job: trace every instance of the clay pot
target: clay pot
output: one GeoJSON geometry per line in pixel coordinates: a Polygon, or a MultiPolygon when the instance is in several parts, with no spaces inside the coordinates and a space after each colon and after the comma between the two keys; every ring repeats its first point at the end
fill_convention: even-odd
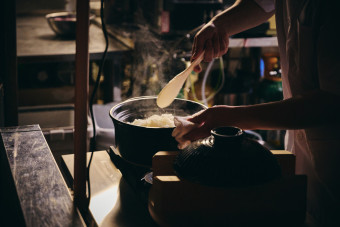
{"type": "Polygon", "coordinates": [[[179,153],[174,162],[174,168],[178,177],[194,182],[211,186],[247,186],[261,184],[281,177],[281,169],[274,155],[266,148],[256,141],[246,137],[244,131],[236,127],[222,127],[211,130],[211,136],[193,143],[179,153]]]}
{"type": "Polygon", "coordinates": [[[113,122],[115,130],[115,142],[121,156],[121,157],[127,161],[137,164],[151,167],[152,158],[155,153],[159,151],[174,151],[179,149],[177,147],[178,143],[171,135],[174,127],[165,128],[147,127],[133,125],[129,123],[136,119],[143,119],[155,114],[159,115],[168,113],[177,116],[188,116],[207,108],[203,105],[193,101],[181,99],[175,99],[171,105],[162,109],[157,106],[156,101],[157,97],[149,96],[143,96],[141,97],[131,98],[114,106],[110,111],[110,116],[113,122]]]}

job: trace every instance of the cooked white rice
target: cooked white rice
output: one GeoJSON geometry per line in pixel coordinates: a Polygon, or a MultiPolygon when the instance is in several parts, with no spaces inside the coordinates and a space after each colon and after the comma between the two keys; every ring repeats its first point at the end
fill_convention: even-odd
{"type": "Polygon", "coordinates": [[[171,127],[175,127],[174,120],[174,116],[171,114],[164,114],[160,115],[153,115],[145,119],[135,119],[131,124],[139,126],[150,127],[159,127],[164,128],[171,127]]]}

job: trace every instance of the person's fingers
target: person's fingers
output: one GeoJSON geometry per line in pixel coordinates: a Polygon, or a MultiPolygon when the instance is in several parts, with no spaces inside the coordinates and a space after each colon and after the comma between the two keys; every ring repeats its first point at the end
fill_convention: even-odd
{"type": "Polygon", "coordinates": [[[195,36],[194,39],[192,48],[191,59],[190,59],[192,62],[192,58],[195,57],[196,57],[197,47],[197,36],[195,36]]]}
{"type": "Polygon", "coordinates": [[[195,35],[192,51],[191,61],[193,61],[199,57],[200,55],[204,50],[206,40],[203,38],[196,36],[195,35]]]}
{"type": "Polygon", "coordinates": [[[225,38],[227,39],[222,38],[223,48],[222,47],[223,52],[222,55],[226,54],[228,50],[229,44],[229,38],[225,38]]]}
{"type": "Polygon", "coordinates": [[[200,125],[202,126],[197,127],[189,132],[185,135],[184,139],[191,141],[193,141],[204,138],[210,135],[211,127],[206,124],[200,125]]]}
{"type": "Polygon", "coordinates": [[[176,126],[172,133],[172,136],[176,138],[180,138],[182,137],[193,129],[198,127],[198,125],[194,123],[189,121],[185,118],[181,117],[174,117],[175,126],[176,126]]]}
{"type": "Polygon", "coordinates": [[[174,119],[175,128],[174,129],[172,132],[172,137],[174,137],[178,136],[183,128],[183,119],[180,117],[175,116],[174,119]]]}
{"type": "Polygon", "coordinates": [[[205,50],[204,61],[208,62],[212,61],[214,54],[214,50],[213,46],[212,41],[210,38],[208,41],[207,39],[205,46],[205,50]]]}
{"type": "Polygon", "coordinates": [[[196,113],[187,119],[189,121],[197,124],[201,124],[206,120],[207,116],[207,108],[206,110],[202,110],[196,113]]]}
{"type": "Polygon", "coordinates": [[[219,37],[220,46],[219,55],[220,53],[219,57],[222,56],[226,47],[224,40],[223,41],[222,37],[219,37]]]}
{"type": "Polygon", "coordinates": [[[213,38],[212,39],[213,50],[214,52],[212,57],[215,58],[219,57],[220,51],[220,40],[218,36],[216,35],[218,34],[214,34],[213,38]]]}
{"type": "Polygon", "coordinates": [[[209,115],[208,110],[210,109],[208,109],[197,112],[186,120],[194,123],[196,127],[194,128],[193,128],[185,134],[185,138],[192,141],[209,136],[210,134],[211,126],[206,122],[209,115]]]}
{"type": "Polygon", "coordinates": [[[186,128],[180,127],[183,125],[176,127],[173,131],[173,135],[175,139],[178,143],[177,147],[179,148],[177,149],[183,149],[188,146],[191,142],[191,141],[187,139],[184,135],[185,133],[184,132],[186,128]]]}
{"type": "Polygon", "coordinates": [[[188,146],[191,142],[191,141],[183,137],[175,137],[175,139],[178,143],[177,147],[180,149],[183,149],[188,146]]]}
{"type": "Polygon", "coordinates": [[[199,64],[195,66],[193,70],[197,73],[200,73],[202,70],[201,66],[199,65],[201,64],[199,64]]]}
{"type": "Polygon", "coordinates": [[[178,143],[178,149],[182,149],[189,145],[191,141],[194,141],[198,139],[204,138],[210,135],[211,126],[208,125],[210,124],[205,124],[205,122],[208,116],[207,111],[208,110],[203,110],[199,112],[198,112],[190,117],[177,117],[177,115],[174,119],[175,125],[176,126],[172,133],[172,135],[178,143]]]}
{"type": "Polygon", "coordinates": [[[179,143],[177,147],[179,148],[177,149],[183,150],[184,149],[191,144],[191,141],[189,140],[185,140],[187,141],[184,141],[180,143],[179,143]]]}
{"type": "Polygon", "coordinates": [[[223,39],[222,37],[219,37],[220,48],[218,54],[217,58],[220,57],[226,53],[226,49],[227,49],[226,43],[223,39]]]}

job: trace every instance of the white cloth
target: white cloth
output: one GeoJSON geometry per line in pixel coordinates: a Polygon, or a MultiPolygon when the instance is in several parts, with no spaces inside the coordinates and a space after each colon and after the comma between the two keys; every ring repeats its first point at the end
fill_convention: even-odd
{"type": "MultiPolygon", "coordinates": [[[[336,29],[339,25],[336,13],[332,14],[329,10],[335,5],[330,7],[325,2],[322,6],[318,0],[277,0],[275,8],[276,22],[281,63],[284,98],[290,98],[312,90],[319,89],[340,95],[340,73],[338,69],[340,61],[340,47],[337,40],[336,29]]],[[[308,178],[307,201],[307,213],[321,226],[340,226],[340,210],[340,125],[326,125],[321,127],[317,127],[300,130],[288,130],[286,141],[286,149],[293,152],[296,156],[296,174],[306,174],[308,178]]]]}

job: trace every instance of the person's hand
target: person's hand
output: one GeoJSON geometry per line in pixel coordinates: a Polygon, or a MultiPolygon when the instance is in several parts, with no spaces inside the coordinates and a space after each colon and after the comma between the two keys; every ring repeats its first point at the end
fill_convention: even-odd
{"type": "MultiPolygon", "coordinates": [[[[223,55],[227,52],[229,44],[229,37],[225,28],[222,24],[218,24],[215,20],[211,20],[195,35],[192,50],[192,57],[191,61],[195,60],[205,50],[204,57],[204,61],[209,63],[212,59],[221,57],[223,55]]],[[[202,68],[198,64],[193,70],[197,72],[201,72],[202,68]]]]}
{"type": "Polygon", "coordinates": [[[199,126],[199,125],[192,122],[187,119],[190,117],[179,117],[175,116],[174,119],[174,121],[176,128],[173,130],[172,135],[176,140],[178,143],[178,147],[179,149],[183,149],[189,145],[190,145],[191,141],[191,139],[185,135],[187,134],[191,131],[199,126]]]}
{"type": "Polygon", "coordinates": [[[203,110],[189,117],[175,117],[175,124],[176,128],[173,130],[172,135],[176,140],[179,143],[178,146],[179,149],[183,149],[187,146],[193,141],[209,136],[212,129],[218,126],[222,126],[226,123],[225,120],[226,117],[225,114],[232,107],[224,106],[215,106],[204,110],[203,110]]]}

